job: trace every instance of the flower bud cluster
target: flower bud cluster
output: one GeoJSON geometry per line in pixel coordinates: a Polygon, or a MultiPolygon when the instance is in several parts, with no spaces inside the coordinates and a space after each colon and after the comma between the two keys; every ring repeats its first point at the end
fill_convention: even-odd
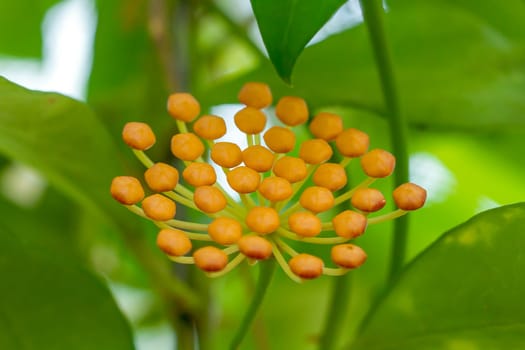
{"type": "Polygon", "coordinates": [[[334,113],[322,112],[311,117],[309,129],[313,137],[298,144],[294,128],[307,122],[310,118],[308,106],[302,98],[294,96],[281,96],[275,107],[275,113],[281,124],[268,128],[266,110],[273,102],[271,90],[265,83],[252,82],[244,85],[237,97],[245,106],[235,114],[234,121],[238,130],[246,135],[248,147],[241,149],[237,143],[217,140],[226,135],[226,124],[223,118],[213,115],[201,115],[200,103],[189,93],[175,93],[169,96],[167,107],[180,131],[171,138],[171,154],[185,165],[181,172],[171,164],[151,161],[145,152],[156,143],[155,134],[146,123],[132,122],[125,125],[121,136],[148,170],[143,174],[147,190],[138,179],[130,176],[117,176],[111,184],[111,196],[132,211],[154,222],[160,229],[157,239],[157,246],[176,262],[194,264],[211,276],[218,276],[228,272],[244,260],[254,263],[260,260],[275,258],[287,274],[296,281],[315,278],[321,275],[341,275],[363,264],[367,258],[365,251],[351,242],[364,233],[368,225],[392,219],[423,206],[427,191],[409,182],[396,188],[392,195],[398,210],[374,217],[368,215],[383,209],[387,200],[379,190],[369,187],[375,180],[389,176],[395,168],[395,157],[384,149],[369,149],[369,137],[365,132],[352,128],[344,128],[342,117],[334,113]],[[318,256],[294,251],[289,241],[331,245],[331,262],[326,262],[318,256]],[[367,180],[348,189],[347,166],[353,158],[359,161],[367,180]],[[200,211],[206,219],[201,223],[175,219],[178,205],[200,211]],[[217,175],[211,161],[224,170],[229,188],[239,194],[240,201],[235,201],[217,181],[217,175]],[[322,222],[321,213],[333,213],[331,221],[322,222]],[[342,161],[334,162],[334,152],[338,152],[342,161]],[[205,242],[196,249],[195,241],[205,242]]]}

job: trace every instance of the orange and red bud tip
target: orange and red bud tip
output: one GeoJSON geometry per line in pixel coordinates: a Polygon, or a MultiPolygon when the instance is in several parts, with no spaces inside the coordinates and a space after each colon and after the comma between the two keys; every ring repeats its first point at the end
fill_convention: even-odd
{"type": "Polygon", "coordinates": [[[400,209],[407,211],[415,210],[421,208],[424,204],[426,200],[427,194],[426,190],[419,186],[415,184],[411,183],[406,183],[397,187],[393,192],[393,197],[397,207],[400,209]]]}
{"type": "Polygon", "coordinates": [[[360,266],[365,262],[367,258],[367,254],[359,247],[355,245],[351,244],[340,244],[332,247],[331,252],[331,257],[333,262],[339,266],[345,268],[349,269],[356,268],[360,266]]]}
{"type": "Polygon", "coordinates": [[[335,216],[332,220],[333,227],[336,234],[341,237],[353,239],[361,235],[365,232],[367,225],[367,218],[363,215],[354,211],[349,210],[345,210],[335,216]]]}
{"type": "Polygon", "coordinates": [[[272,246],[270,242],[264,238],[256,235],[248,235],[242,237],[237,243],[240,251],[249,258],[257,260],[263,260],[269,258],[272,254],[272,246]]]}
{"type": "Polygon", "coordinates": [[[351,199],[351,203],[353,207],[360,210],[364,212],[373,212],[377,211],[381,209],[386,205],[386,201],[383,195],[379,190],[371,188],[361,188],[356,190],[351,199]]]}
{"type": "Polygon", "coordinates": [[[289,264],[290,268],[294,274],[303,279],[313,279],[319,277],[323,272],[324,263],[322,259],[312,255],[303,253],[297,255],[290,259],[289,264]]]}
{"type": "Polygon", "coordinates": [[[197,267],[206,272],[217,272],[223,270],[226,266],[228,262],[228,258],[226,254],[221,250],[213,246],[206,246],[196,250],[193,254],[194,261],[197,267]]]}

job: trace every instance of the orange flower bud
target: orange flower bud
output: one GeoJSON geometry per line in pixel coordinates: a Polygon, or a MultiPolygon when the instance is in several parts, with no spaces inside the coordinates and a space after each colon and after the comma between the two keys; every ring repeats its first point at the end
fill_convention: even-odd
{"type": "Polygon", "coordinates": [[[265,127],[266,123],[266,116],[263,112],[258,109],[251,107],[245,107],[236,113],[234,117],[234,121],[239,130],[247,134],[257,134],[263,131],[265,127]]]}
{"type": "Polygon", "coordinates": [[[217,272],[223,270],[226,266],[228,262],[228,258],[226,254],[221,250],[215,247],[211,246],[206,246],[201,248],[200,248],[193,253],[194,260],[197,267],[206,272],[217,272]]]}
{"type": "Polygon", "coordinates": [[[335,231],[337,235],[344,238],[348,238],[352,239],[357,237],[361,235],[365,232],[367,225],[367,218],[363,215],[354,211],[349,210],[345,210],[337,215],[332,219],[332,223],[335,231]]]}
{"type": "Polygon", "coordinates": [[[268,207],[252,207],[246,217],[246,223],[251,230],[257,233],[262,234],[268,234],[274,232],[280,225],[279,216],[276,210],[272,208],[268,207]]]}
{"type": "Polygon", "coordinates": [[[361,165],[365,173],[369,176],[375,178],[383,178],[389,176],[393,172],[395,165],[395,157],[390,153],[384,150],[380,149],[374,149],[364,155],[361,159],[361,165]]]}
{"type": "Polygon", "coordinates": [[[193,199],[196,206],[201,210],[206,213],[214,213],[218,212],[222,210],[226,207],[227,203],[226,199],[222,193],[218,188],[211,186],[202,186],[196,188],[194,194],[193,199]]]}
{"type": "Polygon", "coordinates": [[[318,186],[324,187],[332,191],[336,191],[342,188],[346,185],[347,181],[347,176],[344,167],[339,164],[331,163],[326,163],[320,165],[316,170],[313,175],[313,182],[318,186]]]}
{"type": "Polygon", "coordinates": [[[208,233],[213,240],[218,243],[222,245],[230,245],[235,243],[241,238],[242,234],[242,228],[241,224],[237,221],[233,219],[225,217],[220,217],[211,222],[208,226],[208,233]]]}
{"type": "Polygon", "coordinates": [[[291,215],[288,219],[288,223],[290,230],[299,235],[305,237],[312,237],[317,235],[322,231],[321,221],[318,217],[310,212],[296,212],[291,215]]]}
{"type": "Polygon", "coordinates": [[[268,85],[263,83],[255,82],[249,82],[244,84],[239,93],[238,98],[240,102],[248,106],[259,109],[264,108],[268,106],[272,103],[272,94],[270,89],[268,85]]]}
{"type": "Polygon", "coordinates": [[[359,130],[352,128],[350,128],[345,130],[338,135],[336,139],[336,146],[341,154],[346,157],[359,157],[364,154],[368,150],[369,144],[369,138],[367,134],[359,130]]]}
{"type": "Polygon", "coordinates": [[[342,119],[339,115],[325,112],[321,112],[316,115],[310,123],[309,128],[312,133],[315,137],[329,141],[334,140],[343,130],[343,123],[342,119]]]}
{"type": "Polygon", "coordinates": [[[190,240],[184,232],[176,229],[163,229],[158,233],[156,242],[158,247],[165,253],[171,256],[182,256],[189,252],[192,248],[192,244],[190,240]]]}
{"type": "Polygon", "coordinates": [[[292,195],[293,191],[292,187],[289,181],[283,178],[274,176],[265,178],[261,183],[259,187],[259,191],[263,197],[273,202],[281,201],[287,199],[292,195]]]}
{"type": "Polygon", "coordinates": [[[266,144],[270,149],[276,153],[285,153],[290,152],[294,148],[296,139],[294,133],[290,130],[284,127],[278,126],[274,126],[266,131],[263,137],[266,144]]]}
{"type": "Polygon", "coordinates": [[[138,150],[146,150],[153,146],[156,141],[156,138],[152,130],[149,125],[144,123],[138,122],[128,122],[124,127],[122,133],[122,137],[125,143],[132,148],[138,150]]]}
{"type": "Polygon", "coordinates": [[[318,277],[323,273],[324,262],[319,258],[315,256],[308,254],[303,253],[295,256],[289,261],[289,265],[293,273],[298,276],[304,279],[313,279],[318,277]]]}
{"type": "Polygon", "coordinates": [[[113,198],[122,204],[127,205],[132,205],[137,203],[141,201],[144,197],[144,190],[139,180],[133,177],[129,176],[118,176],[113,179],[111,184],[110,191],[113,198]]]}
{"type": "Polygon", "coordinates": [[[270,242],[260,236],[252,235],[241,237],[237,243],[240,251],[249,258],[257,260],[263,260],[269,258],[272,254],[272,246],[270,242]]]}
{"type": "Polygon", "coordinates": [[[275,156],[272,152],[263,146],[258,145],[254,145],[246,148],[242,153],[242,158],[245,165],[250,168],[256,171],[261,172],[266,172],[272,168],[275,156]]]}
{"type": "Polygon", "coordinates": [[[207,163],[201,163],[195,162],[188,165],[184,170],[182,174],[185,181],[189,184],[195,187],[205,186],[209,185],[213,185],[216,181],[217,177],[215,171],[211,165],[207,163]]]}
{"type": "Polygon", "coordinates": [[[277,104],[275,108],[275,112],[277,117],[285,124],[289,126],[294,126],[299,125],[305,123],[308,119],[309,114],[307,105],[304,99],[297,97],[289,96],[285,96],[280,99],[277,104]]]}
{"type": "Polygon", "coordinates": [[[409,211],[418,209],[422,207],[426,201],[427,193],[425,189],[415,184],[411,183],[406,183],[397,187],[393,192],[393,197],[396,204],[398,208],[404,210],[409,211]]]}
{"type": "Polygon", "coordinates": [[[364,212],[374,212],[379,210],[384,207],[386,203],[385,199],[383,195],[379,190],[371,188],[362,188],[355,191],[351,199],[352,206],[364,212]]]}
{"type": "Polygon", "coordinates": [[[333,153],[332,149],[328,143],[324,140],[320,139],[311,139],[303,142],[300,147],[299,154],[300,158],[304,160],[307,164],[319,164],[324,162],[330,159],[333,153]]]}
{"type": "Polygon", "coordinates": [[[191,133],[181,133],[173,136],[171,140],[171,151],[174,156],[182,160],[187,161],[192,161],[196,159],[204,154],[205,148],[202,142],[195,134],[191,133]]]}
{"type": "Polygon", "coordinates": [[[167,164],[159,162],[155,164],[151,167],[147,169],[144,175],[145,180],[149,187],[154,191],[160,192],[164,192],[173,190],[176,186],[178,182],[179,178],[179,174],[177,169],[167,164]]]}
{"type": "Polygon", "coordinates": [[[175,202],[164,196],[160,194],[154,194],[145,198],[142,202],[142,208],[146,216],[156,221],[165,221],[173,219],[176,213],[176,206],[175,202]]]}
{"type": "Polygon", "coordinates": [[[331,191],[323,187],[312,186],[305,189],[301,195],[299,201],[302,207],[315,213],[323,212],[332,208],[335,201],[333,195],[331,191]]]}
{"type": "Polygon", "coordinates": [[[218,142],[212,146],[210,155],[213,161],[221,167],[230,168],[237,166],[242,162],[242,154],[240,149],[238,145],[234,143],[228,142],[218,142]]]}
{"type": "Polygon", "coordinates": [[[276,161],[273,168],[273,172],[278,176],[284,178],[290,182],[293,183],[303,180],[307,174],[307,168],[305,163],[302,159],[288,156],[284,156],[276,161]]]}
{"type": "Polygon", "coordinates": [[[169,96],[167,104],[167,108],[169,113],[174,119],[179,120],[185,122],[190,122],[198,116],[200,112],[200,104],[191,94],[187,93],[174,93],[169,96]]]}
{"type": "Polygon", "coordinates": [[[240,166],[230,171],[227,175],[227,180],[231,188],[237,192],[241,194],[251,193],[256,191],[259,186],[261,179],[260,175],[254,170],[248,167],[240,166]]]}
{"type": "Polygon", "coordinates": [[[331,252],[331,257],[333,262],[339,266],[350,269],[359,267],[365,262],[367,258],[367,254],[359,247],[355,245],[351,244],[340,244],[332,247],[331,252]]]}
{"type": "Polygon", "coordinates": [[[197,120],[193,125],[193,131],[200,137],[204,139],[210,140],[214,140],[220,138],[226,134],[226,125],[223,118],[217,116],[211,115],[204,115],[197,120]]]}

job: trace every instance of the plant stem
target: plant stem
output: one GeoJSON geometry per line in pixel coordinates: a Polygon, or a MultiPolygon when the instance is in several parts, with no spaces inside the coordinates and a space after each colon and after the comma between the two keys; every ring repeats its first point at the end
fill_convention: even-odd
{"type": "MultiPolygon", "coordinates": [[[[385,33],[382,3],[380,0],[360,0],[361,6],[363,12],[364,20],[368,30],[378,70],[388,118],[390,135],[393,152],[397,158],[396,170],[394,174],[394,181],[396,186],[408,181],[409,175],[407,143],[407,127],[400,107],[399,98],[396,87],[395,82],[393,65],[385,33]]],[[[394,222],[393,242],[392,246],[389,279],[394,279],[402,269],[405,257],[408,228],[408,223],[407,216],[403,216],[394,222]]]]}
{"type": "Polygon", "coordinates": [[[259,262],[260,266],[260,272],[254,296],[248,309],[245,314],[241,324],[231,343],[230,350],[237,350],[249,330],[261,305],[274,273],[276,264],[274,259],[270,259],[268,260],[259,262]]]}
{"type": "Polygon", "coordinates": [[[333,290],[332,300],[338,302],[332,302],[326,318],[325,325],[319,345],[319,349],[328,350],[335,349],[337,345],[337,342],[341,333],[342,326],[344,325],[343,320],[350,302],[351,286],[351,274],[339,277],[334,279],[332,290],[333,290]]]}

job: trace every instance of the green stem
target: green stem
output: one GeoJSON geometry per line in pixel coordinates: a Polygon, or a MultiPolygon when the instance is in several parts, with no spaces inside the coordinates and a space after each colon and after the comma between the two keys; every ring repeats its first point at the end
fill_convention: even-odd
{"type": "Polygon", "coordinates": [[[245,314],[242,322],[232,341],[230,348],[232,350],[237,350],[250,328],[261,305],[269,285],[272,279],[275,269],[275,259],[270,259],[268,260],[259,262],[260,266],[260,273],[255,292],[249,308],[245,314]]]}
{"type": "MultiPolygon", "coordinates": [[[[400,107],[398,94],[396,89],[393,65],[385,33],[382,3],[382,0],[360,0],[361,6],[373,49],[381,83],[388,118],[390,135],[393,152],[397,158],[396,170],[394,174],[394,179],[396,186],[408,181],[409,173],[407,143],[407,127],[400,107]]],[[[408,228],[408,223],[407,216],[403,216],[394,222],[394,231],[389,276],[390,280],[396,277],[402,268],[405,258],[408,228]]]]}
{"type": "Polygon", "coordinates": [[[347,310],[350,303],[351,285],[351,274],[335,278],[333,282],[333,293],[332,300],[337,300],[337,303],[332,302],[328,311],[325,321],[325,328],[322,334],[323,334],[320,340],[319,348],[325,350],[331,350],[336,348],[339,336],[344,325],[344,318],[346,314],[345,310],[347,310]]]}

